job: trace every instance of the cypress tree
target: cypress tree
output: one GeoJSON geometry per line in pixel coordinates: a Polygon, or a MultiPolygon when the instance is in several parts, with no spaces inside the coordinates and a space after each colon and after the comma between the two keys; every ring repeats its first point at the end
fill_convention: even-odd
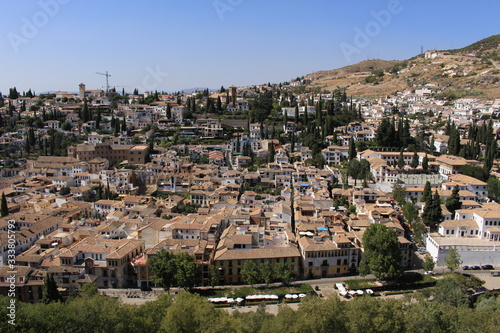
{"type": "Polygon", "coordinates": [[[166,111],[166,115],[167,119],[171,119],[172,118],[171,107],[170,103],[168,103],[167,106],[166,111]]]}
{"type": "Polygon", "coordinates": [[[9,214],[7,201],[4,192],[2,192],[1,204],[0,211],[1,217],[4,217],[8,215],[9,214]]]}
{"type": "Polygon", "coordinates": [[[62,301],[62,298],[57,288],[57,285],[53,277],[53,274],[48,273],[45,279],[44,278],[44,283],[42,297],[41,302],[45,304],[49,304],[49,303],[62,301]]]}
{"type": "Polygon", "coordinates": [[[398,160],[397,165],[400,170],[403,169],[404,165],[405,165],[404,160],[403,152],[401,149],[398,160]]]}
{"type": "Polygon", "coordinates": [[[428,203],[427,202],[432,195],[431,189],[431,185],[429,181],[427,181],[424,187],[423,193],[420,201],[428,203]]]}
{"type": "Polygon", "coordinates": [[[418,166],[418,162],[419,160],[417,152],[415,151],[412,158],[410,165],[413,169],[416,169],[418,166]]]}
{"type": "Polygon", "coordinates": [[[88,108],[87,101],[88,100],[84,99],[84,103],[82,113],[82,119],[84,123],[90,120],[90,113],[88,108]]]}
{"type": "Polygon", "coordinates": [[[459,187],[460,186],[456,185],[455,186],[450,197],[447,198],[445,202],[447,208],[452,214],[453,217],[455,212],[455,211],[461,208],[462,204],[460,200],[459,193],[459,187]]]}
{"type": "Polygon", "coordinates": [[[349,146],[348,155],[349,161],[357,157],[355,156],[357,155],[355,143],[353,137],[351,137],[349,141],[349,146]]]}
{"type": "Polygon", "coordinates": [[[99,129],[101,120],[102,120],[101,111],[102,110],[98,109],[96,119],[96,129],[99,129]]]}
{"type": "Polygon", "coordinates": [[[126,132],[127,130],[126,119],[124,115],[123,120],[123,121],[121,125],[121,130],[122,132],[126,132]]]}
{"type": "Polygon", "coordinates": [[[426,172],[428,171],[429,167],[427,154],[426,154],[423,159],[422,166],[423,170],[426,172]]]}
{"type": "Polygon", "coordinates": [[[221,97],[219,95],[217,98],[217,102],[216,107],[218,112],[221,112],[223,110],[222,107],[221,97]]]}
{"type": "Polygon", "coordinates": [[[442,219],[442,211],[441,206],[440,197],[436,189],[434,196],[429,196],[426,202],[422,216],[422,220],[424,224],[430,227],[434,227],[439,224],[442,219]]]}

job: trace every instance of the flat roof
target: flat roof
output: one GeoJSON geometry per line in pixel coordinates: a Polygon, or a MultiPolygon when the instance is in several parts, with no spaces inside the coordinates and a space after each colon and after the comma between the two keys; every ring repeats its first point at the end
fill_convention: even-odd
{"type": "Polygon", "coordinates": [[[481,239],[473,237],[444,237],[437,233],[431,233],[430,236],[435,242],[441,246],[459,245],[478,246],[500,246],[500,241],[493,241],[485,239],[481,239]]]}

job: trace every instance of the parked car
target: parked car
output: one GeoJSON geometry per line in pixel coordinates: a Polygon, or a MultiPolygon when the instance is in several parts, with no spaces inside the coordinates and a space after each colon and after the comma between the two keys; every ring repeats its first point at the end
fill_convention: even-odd
{"type": "Polygon", "coordinates": [[[462,266],[462,270],[469,270],[469,266],[465,265],[466,266],[462,266]]]}
{"type": "Polygon", "coordinates": [[[435,272],[433,271],[425,271],[424,274],[427,275],[435,275],[435,272]]]}
{"type": "Polygon", "coordinates": [[[495,268],[491,265],[487,264],[488,265],[482,265],[481,268],[483,270],[492,270],[495,268]]]}
{"type": "Polygon", "coordinates": [[[419,253],[426,253],[427,251],[425,247],[419,247],[418,250],[419,253]]]}
{"type": "Polygon", "coordinates": [[[469,269],[472,270],[480,270],[481,269],[480,266],[470,266],[469,269]]]}

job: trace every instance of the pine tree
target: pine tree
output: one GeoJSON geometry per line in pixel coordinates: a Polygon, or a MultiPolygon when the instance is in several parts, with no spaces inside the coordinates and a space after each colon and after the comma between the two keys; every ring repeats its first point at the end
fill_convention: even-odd
{"type": "Polygon", "coordinates": [[[299,108],[297,104],[295,107],[295,113],[294,120],[296,124],[299,122],[299,108]]]}
{"type": "Polygon", "coordinates": [[[1,217],[4,217],[8,215],[9,213],[7,201],[4,192],[2,192],[1,202],[0,213],[1,217]]]}

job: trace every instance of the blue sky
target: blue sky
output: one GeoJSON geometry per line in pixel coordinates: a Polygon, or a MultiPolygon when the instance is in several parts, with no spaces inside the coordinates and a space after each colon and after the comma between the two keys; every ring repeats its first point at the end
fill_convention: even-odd
{"type": "Polygon", "coordinates": [[[105,84],[105,78],[94,73],[110,71],[110,85],[131,92],[134,88],[163,91],[172,91],[195,87],[217,88],[221,86],[257,84],[271,82],[281,82],[319,70],[330,70],[371,58],[378,58],[388,60],[409,58],[419,53],[421,45],[426,49],[445,49],[462,47],[499,32],[498,17],[500,3],[493,1],[366,0],[362,1],[312,0],[176,0],[150,1],[40,0],[3,2],[0,29],[0,91],[5,94],[9,87],[16,87],[20,92],[32,88],[38,92],[56,90],[77,91],[79,82],[85,83],[88,89],[101,89],[105,84]]]}

